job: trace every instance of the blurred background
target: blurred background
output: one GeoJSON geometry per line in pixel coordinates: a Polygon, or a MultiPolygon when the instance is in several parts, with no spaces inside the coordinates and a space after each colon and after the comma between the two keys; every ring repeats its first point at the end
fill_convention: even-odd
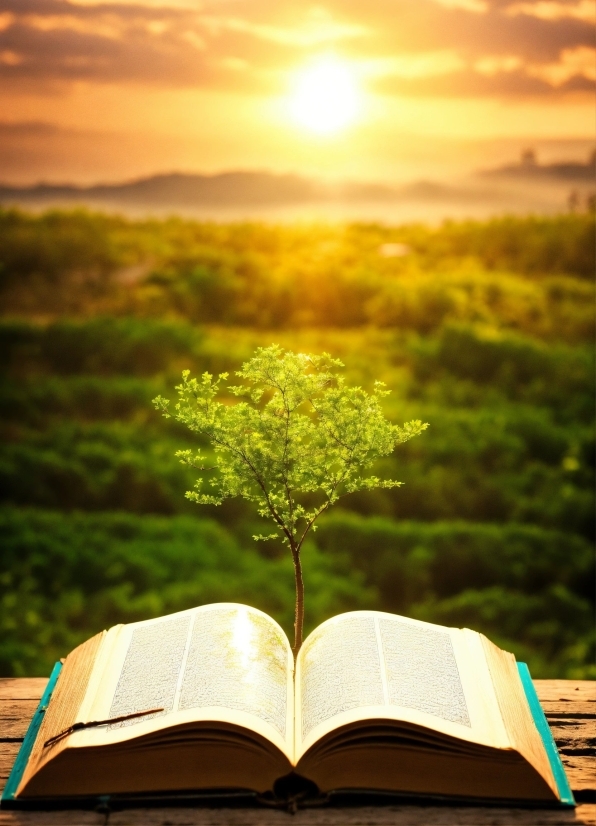
{"type": "Polygon", "coordinates": [[[535,677],[594,677],[594,239],[595,177],[593,5],[585,0],[336,0],[313,5],[282,0],[0,0],[0,593],[0,675],[46,675],[56,659],[102,628],[217,601],[244,601],[270,613],[291,633],[294,603],[292,562],[284,548],[252,541],[264,524],[239,500],[217,508],[195,506],[183,498],[195,479],[173,454],[193,444],[191,434],[155,413],[150,400],[160,393],[171,399],[181,371],[233,372],[258,347],[274,343],[303,352],[328,351],[345,362],[345,379],[369,389],[378,378],[392,390],[384,406],[393,422],[422,418],[431,428],[378,466],[377,473],[406,483],[398,490],[353,495],[325,517],[304,549],[307,630],[344,609],[377,608],[443,624],[472,626],[528,663],[535,677]]]}

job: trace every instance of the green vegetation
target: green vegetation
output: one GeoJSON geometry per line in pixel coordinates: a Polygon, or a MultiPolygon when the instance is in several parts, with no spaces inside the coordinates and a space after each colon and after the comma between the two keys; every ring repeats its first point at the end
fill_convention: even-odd
{"type": "MultiPolygon", "coordinates": [[[[141,518],[129,513],[68,513],[52,510],[5,507],[0,513],[3,573],[0,607],[0,673],[47,674],[56,660],[94,632],[117,622],[131,622],[214,601],[237,601],[253,604],[290,626],[293,619],[293,573],[290,558],[269,559],[259,556],[247,542],[241,547],[229,531],[211,519],[198,520],[187,516],[141,518]]],[[[371,608],[375,605],[375,592],[365,586],[362,575],[346,578],[332,558],[311,547],[305,555],[304,566],[313,588],[313,611],[319,618],[355,608],[371,608]]]]}
{"type": "Polygon", "coordinates": [[[345,382],[371,392],[378,378],[393,391],[381,404],[393,423],[419,418],[431,424],[427,433],[377,462],[374,473],[405,482],[400,490],[359,491],[341,500],[341,509],[321,517],[318,533],[309,536],[301,550],[310,594],[306,631],[338,611],[371,606],[442,623],[470,625],[527,661],[535,676],[593,676],[594,400],[593,226],[588,215],[445,224],[441,227],[215,225],[178,220],[139,222],[78,212],[36,215],[0,211],[0,411],[4,446],[0,460],[0,485],[4,506],[0,513],[0,668],[3,674],[46,674],[55,658],[103,627],[217,600],[241,600],[258,606],[292,629],[293,563],[272,543],[253,545],[262,525],[240,498],[198,510],[184,496],[197,475],[176,460],[175,451],[201,448],[211,464],[210,446],[177,422],[163,420],[151,407],[151,398],[167,394],[185,368],[196,374],[232,371],[258,348],[274,343],[297,352],[331,352],[346,363],[345,382]]]}
{"type": "Polygon", "coordinates": [[[255,505],[258,515],[272,521],[274,533],[252,535],[255,541],[279,540],[290,548],[295,577],[294,657],[302,646],[305,604],[301,549],[310,531],[315,532],[317,519],[347,494],[400,487],[401,483],[364,473],[379,459],[392,453],[395,447],[420,434],[428,425],[416,420],[394,426],[384,417],[379,401],[390,393],[377,381],[371,395],[359,387],[348,387],[336,371],[344,364],[328,355],[297,354],[274,345],[258,350],[235,374],[244,384],[226,387],[229,394],[245,399],[232,404],[215,400],[229,374],[223,372],[216,380],[206,371],[199,382],[184,371],[178,390],[179,400],[172,409],[169,401],[158,395],[153,402],[166,418],[173,418],[200,436],[206,437],[215,454],[213,467],[206,469],[201,449],[176,451],[182,463],[201,472],[217,472],[207,478],[212,492],[203,493],[203,475],[185,496],[199,505],[221,505],[225,500],[238,496],[255,505]]]}

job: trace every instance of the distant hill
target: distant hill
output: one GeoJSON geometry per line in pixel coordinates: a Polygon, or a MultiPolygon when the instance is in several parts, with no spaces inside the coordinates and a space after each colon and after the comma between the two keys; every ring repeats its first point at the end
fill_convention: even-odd
{"type": "Polygon", "coordinates": [[[381,221],[442,220],[447,217],[488,216],[506,211],[521,214],[529,212],[554,213],[566,208],[570,191],[579,190],[583,199],[590,194],[594,177],[594,158],[585,163],[538,164],[531,152],[522,158],[522,162],[479,173],[459,182],[445,183],[429,180],[420,180],[398,185],[375,182],[326,182],[295,174],[277,174],[265,171],[230,171],[212,175],[181,173],[159,174],[135,180],[86,186],[42,183],[30,186],[0,185],[0,205],[37,208],[82,206],[130,214],[176,214],[207,218],[305,219],[372,220],[381,221]]]}
{"type": "Polygon", "coordinates": [[[75,201],[120,203],[124,204],[163,207],[186,207],[198,205],[223,206],[230,204],[267,204],[292,203],[316,200],[321,196],[317,186],[309,180],[296,175],[278,175],[262,172],[244,172],[240,171],[209,175],[176,173],[155,175],[147,178],[116,184],[103,184],[85,187],[73,185],[54,185],[41,183],[30,187],[16,187],[0,186],[0,201],[37,202],[75,201]]]}
{"type": "Polygon", "coordinates": [[[596,149],[585,163],[579,162],[559,162],[547,164],[538,163],[535,153],[531,150],[526,150],[518,163],[506,165],[494,169],[482,171],[481,175],[485,177],[498,178],[512,178],[530,180],[547,180],[571,183],[596,183],[596,149]]]}
{"type": "Polygon", "coordinates": [[[157,175],[124,183],[104,184],[90,186],[39,184],[27,187],[0,186],[0,203],[63,203],[116,204],[129,207],[166,208],[268,206],[326,202],[389,202],[414,197],[422,200],[430,198],[457,199],[473,197],[475,192],[431,182],[421,181],[402,187],[393,187],[376,183],[353,183],[325,184],[294,174],[281,175],[265,172],[233,171],[212,175],[174,173],[157,175]]]}

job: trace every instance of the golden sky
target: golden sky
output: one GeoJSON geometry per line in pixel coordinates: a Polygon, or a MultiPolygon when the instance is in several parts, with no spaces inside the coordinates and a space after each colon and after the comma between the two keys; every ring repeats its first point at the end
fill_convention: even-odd
{"type": "Polygon", "coordinates": [[[266,169],[353,179],[396,180],[456,173],[515,157],[523,144],[534,144],[552,156],[577,156],[594,136],[594,82],[596,78],[593,0],[324,0],[319,4],[289,0],[0,0],[0,180],[8,182],[115,180],[170,170],[213,172],[231,169],[266,169]]]}

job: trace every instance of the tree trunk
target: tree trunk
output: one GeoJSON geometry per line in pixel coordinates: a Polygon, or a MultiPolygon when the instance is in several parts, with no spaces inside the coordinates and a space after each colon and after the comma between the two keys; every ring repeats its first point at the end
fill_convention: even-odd
{"type": "Polygon", "coordinates": [[[294,565],[296,598],[295,603],[295,636],[293,650],[295,661],[302,644],[303,636],[304,604],[304,587],[299,549],[292,548],[292,556],[294,565]]]}

